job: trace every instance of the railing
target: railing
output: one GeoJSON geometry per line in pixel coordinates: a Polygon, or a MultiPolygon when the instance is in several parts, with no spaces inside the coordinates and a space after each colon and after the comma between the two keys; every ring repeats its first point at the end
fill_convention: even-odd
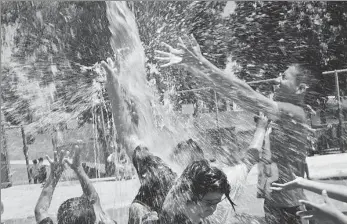
{"type": "Polygon", "coordinates": [[[340,95],[339,80],[339,74],[342,73],[347,73],[347,69],[339,69],[341,70],[328,71],[321,73],[324,75],[329,75],[334,74],[335,79],[335,83],[336,95],[338,103],[339,119],[339,127],[338,125],[339,132],[338,130],[339,136],[340,149],[343,153],[345,150],[345,144],[346,144],[343,138],[344,134],[343,121],[342,107],[342,103],[340,95]]]}

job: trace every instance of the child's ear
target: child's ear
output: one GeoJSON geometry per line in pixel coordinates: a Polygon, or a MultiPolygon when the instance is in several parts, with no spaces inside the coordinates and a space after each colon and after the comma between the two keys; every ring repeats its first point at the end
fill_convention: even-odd
{"type": "Polygon", "coordinates": [[[296,94],[301,94],[305,92],[307,91],[305,90],[309,88],[309,86],[303,83],[302,82],[299,86],[298,88],[297,86],[296,94]]]}

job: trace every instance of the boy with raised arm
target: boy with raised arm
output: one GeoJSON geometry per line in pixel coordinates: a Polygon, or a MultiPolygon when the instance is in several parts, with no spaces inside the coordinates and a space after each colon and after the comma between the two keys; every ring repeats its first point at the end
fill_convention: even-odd
{"type": "MultiPolygon", "coordinates": [[[[156,51],[162,56],[157,58],[158,60],[168,62],[161,67],[169,66],[176,64],[188,70],[198,79],[204,83],[208,84],[220,93],[233,100],[246,110],[254,113],[258,111],[264,112],[274,123],[272,127],[271,143],[272,159],[277,164],[279,172],[279,183],[284,183],[294,179],[293,173],[299,173],[300,165],[305,158],[306,140],[307,135],[306,120],[306,116],[303,109],[305,93],[309,83],[314,80],[311,71],[298,64],[290,66],[277,81],[280,87],[275,94],[276,101],[272,100],[253,90],[248,84],[234,76],[225,74],[225,72],[219,69],[204,58],[194,37],[187,38],[186,44],[181,38],[179,44],[180,49],[175,49],[165,43],[170,52],[156,51]]],[[[306,198],[302,189],[296,189],[291,191],[275,192],[270,192],[269,196],[265,200],[265,210],[267,214],[267,223],[289,224],[301,223],[295,214],[299,209],[300,204],[299,199],[306,198]]]]}
{"type": "Polygon", "coordinates": [[[82,223],[87,224],[113,224],[117,222],[111,220],[109,216],[104,212],[101,206],[99,197],[94,187],[82,167],[80,158],[81,150],[77,146],[73,152],[73,159],[68,159],[67,157],[68,153],[61,149],[58,160],[56,155],[54,162],[47,156],[51,169],[51,173],[44,186],[35,208],[35,216],[37,224],[53,224],[53,220],[49,216],[47,211],[49,209],[54,191],[64,169],[63,162],[67,163],[75,172],[80,182],[84,194],[80,197],[71,198],[63,202],[58,209],[57,220],[59,224],[78,224],[82,223]]]}
{"type": "MultiPolygon", "coordinates": [[[[72,159],[67,159],[69,158],[64,159],[64,163],[65,161],[69,166],[76,174],[80,182],[82,188],[83,194],[81,197],[86,197],[92,206],[95,214],[95,223],[98,224],[112,224],[117,223],[111,219],[104,211],[101,205],[101,202],[98,194],[95,188],[85,172],[82,166],[81,157],[81,153],[83,150],[76,145],[74,149],[74,151],[72,159]]],[[[58,211],[58,215],[59,217],[59,213],[58,211]]]]}

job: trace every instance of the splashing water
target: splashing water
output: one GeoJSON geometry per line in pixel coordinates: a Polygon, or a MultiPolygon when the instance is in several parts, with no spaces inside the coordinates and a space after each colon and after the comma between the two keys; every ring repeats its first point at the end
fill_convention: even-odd
{"type": "Polygon", "coordinates": [[[121,84],[127,92],[125,97],[132,100],[135,104],[139,118],[139,122],[140,140],[155,153],[159,153],[164,158],[168,156],[168,150],[176,145],[179,141],[186,140],[192,131],[184,128],[183,123],[177,122],[177,119],[168,106],[165,107],[159,104],[154,90],[150,88],[146,80],[145,59],[145,54],[141,43],[137,26],[135,20],[134,14],[130,11],[125,2],[107,2],[107,14],[110,24],[109,28],[112,34],[111,41],[111,45],[114,52],[121,55],[120,72],[120,76],[119,80],[121,84]]]}
{"type": "MultiPolygon", "coordinates": [[[[238,159],[242,156],[242,152],[232,151],[237,148],[234,137],[226,136],[222,137],[228,148],[219,148],[207,141],[205,135],[207,130],[216,127],[216,114],[205,114],[198,119],[184,117],[176,113],[173,109],[173,102],[170,101],[170,95],[175,93],[173,88],[164,93],[164,104],[159,103],[159,97],[154,87],[151,87],[151,83],[147,82],[145,66],[146,58],[133,12],[128,8],[125,2],[107,2],[107,16],[110,24],[109,27],[112,35],[110,40],[113,51],[121,57],[119,82],[126,91],[126,100],[130,99],[135,103],[139,119],[140,142],[146,145],[153,152],[169,163],[174,170],[179,172],[183,169],[172,163],[168,157],[172,148],[176,146],[178,142],[192,138],[198,140],[204,151],[207,156],[211,156],[224,163],[230,164],[231,160],[238,159]]],[[[250,129],[254,128],[253,120],[246,116],[244,112],[239,112],[221,115],[220,122],[227,127],[231,120],[238,125],[243,122],[250,129]]],[[[246,132],[238,135],[237,138],[241,143],[249,142],[251,136],[246,132]]],[[[161,73],[152,64],[157,73],[161,73]]]]}
{"type": "MultiPolygon", "coordinates": [[[[164,97],[164,105],[158,104],[157,96],[154,90],[151,89],[146,80],[145,59],[144,49],[141,44],[134,14],[128,9],[125,2],[107,2],[107,14],[110,24],[109,28],[112,34],[111,41],[111,45],[114,52],[118,53],[122,48],[120,68],[120,75],[119,82],[125,88],[127,92],[125,97],[135,102],[137,112],[139,116],[139,123],[140,139],[153,152],[160,155],[175,171],[183,171],[167,159],[172,149],[179,142],[194,137],[199,136],[198,131],[200,130],[196,126],[185,123],[173,112],[171,103],[168,96],[168,91],[164,97]]],[[[241,189],[246,184],[246,172],[241,178],[236,187],[234,194],[239,194],[241,189]]],[[[214,217],[211,217],[211,219],[219,220],[218,214],[214,217]]],[[[223,217],[225,215],[222,209],[221,211],[223,217]]],[[[213,151],[212,146],[209,150],[213,151]]]]}

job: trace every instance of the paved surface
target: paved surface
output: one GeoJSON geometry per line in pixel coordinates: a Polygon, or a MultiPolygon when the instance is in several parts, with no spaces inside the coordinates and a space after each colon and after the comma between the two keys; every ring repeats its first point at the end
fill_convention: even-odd
{"type": "MultiPolygon", "coordinates": [[[[3,201],[5,209],[1,219],[6,220],[14,219],[18,221],[13,223],[35,223],[33,218],[34,214],[34,208],[42,189],[40,185],[27,185],[13,186],[13,187],[1,190],[1,200],[3,201]]],[[[121,220],[128,216],[124,213],[124,209],[130,204],[136,193],[139,187],[139,181],[134,179],[135,180],[123,181],[114,181],[94,182],[94,185],[99,194],[102,203],[105,210],[106,210],[120,223],[125,223],[121,220]]],[[[72,182],[65,182],[59,183],[55,191],[51,205],[48,211],[51,217],[55,217],[60,204],[71,197],[77,197],[82,195],[82,190],[77,180],[72,182]]]]}

